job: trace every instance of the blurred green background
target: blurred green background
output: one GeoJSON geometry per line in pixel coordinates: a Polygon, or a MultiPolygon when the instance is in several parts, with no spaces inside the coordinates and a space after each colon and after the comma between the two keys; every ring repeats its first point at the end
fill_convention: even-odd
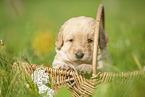
{"type": "Polygon", "coordinates": [[[63,23],[72,17],[83,16],[91,17],[96,18],[97,9],[99,4],[103,4],[105,8],[105,30],[109,37],[108,49],[111,55],[112,59],[112,65],[117,68],[121,71],[129,71],[138,70],[140,65],[144,66],[145,62],[145,53],[144,55],[145,46],[144,41],[145,43],[145,11],[144,13],[145,5],[144,7],[145,1],[141,0],[74,0],[70,1],[64,0],[53,0],[55,1],[49,0],[0,0],[0,39],[2,39],[5,44],[6,51],[8,52],[10,56],[14,56],[18,58],[18,60],[23,60],[26,58],[32,63],[39,64],[43,64],[47,66],[51,66],[51,64],[55,55],[55,39],[60,28],[63,23]]]}
{"type": "MultiPolygon", "coordinates": [[[[105,8],[105,30],[109,38],[108,49],[111,55],[112,61],[112,67],[119,71],[133,71],[141,69],[145,64],[145,56],[144,52],[145,48],[145,12],[144,13],[145,7],[145,1],[141,0],[69,0],[71,1],[63,0],[16,0],[0,0],[0,40],[4,41],[4,46],[7,53],[8,57],[3,57],[7,59],[10,58],[22,61],[28,61],[35,64],[42,64],[46,66],[51,66],[51,64],[55,55],[55,39],[60,28],[63,23],[69,19],[73,17],[81,16],[85,16],[95,18],[99,4],[103,4],[105,8]]],[[[109,83],[102,83],[95,91],[95,95],[92,97],[144,97],[145,84],[144,82],[145,76],[141,75],[128,80],[116,78],[113,82],[109,83]]],[[[37,87],[30,87],[34,85],[33,83],[27,83],[31,86],[27,89],[25,85],[28,81],[23,79],[19,80],[19,76],[22,74],[17,73],[11,74],[11,65],[9,68],[9,61],[8,64],[1,64],[0,71],[0,96],[6,96],[11,97],[15,96],[22,97],[26,97],[39,96],[37,87]],[[25,94],[27,96],[21,96],[25,94]],[[18,78],[17,80],[16,75],[18,78]]],[[[60,93],[64,94],[69,93],[65,90],[59,92],[57,97],[59,97],[60,93]]],[[[0,57],[0,62],[3,63],[4,59],[0,57]]],[[[0,55],[3,55],[3,53],[0,52],[0,55]]],[[[129,78],[133,76],[131,74],[129,78]]]]}

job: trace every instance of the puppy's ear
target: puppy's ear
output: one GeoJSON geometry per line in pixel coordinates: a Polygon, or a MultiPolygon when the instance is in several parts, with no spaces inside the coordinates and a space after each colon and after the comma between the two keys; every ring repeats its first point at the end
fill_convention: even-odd
{"type": "Polygon", "coordinates": [[[63,45],[63,37],[62,30],[61,28],[57,36],[55,44],[57,49],[60,50],[63,45]]]}
{"type": "Polygon", "coordinates": [[[107,35],[104,30],[102,26],[100,26],[99,37],[99,45],[100,49],[102,49],[106,47],[108,43],[108,39],[109,40],[107,35]]]}

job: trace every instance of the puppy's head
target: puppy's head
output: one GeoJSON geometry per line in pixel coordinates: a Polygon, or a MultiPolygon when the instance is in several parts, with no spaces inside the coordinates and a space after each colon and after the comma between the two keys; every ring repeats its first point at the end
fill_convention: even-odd
{"type": "MultiPolygon", "coordinates": [[[[65,22],[63,26],[61,28],[56,39],[56,46],[57,50],[61,50],[66,54],[68,59],[72,62],[83,63],[90,64],[92,60],[93,45],[94,35],[95,23],[96,21],[92,18],[82,16],[80,17],[72,18],[65,22]]],[[[102,27],[100,29],[99,45],[100,49],[103,49],[108,41],[108,39],[102,27]]]]}

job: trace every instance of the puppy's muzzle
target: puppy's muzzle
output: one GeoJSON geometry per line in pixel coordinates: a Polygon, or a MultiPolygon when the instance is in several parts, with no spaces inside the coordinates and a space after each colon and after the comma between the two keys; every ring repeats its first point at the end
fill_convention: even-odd
{"type": "Polygon", "coordinates": [[[75,54],[75,57],[78,59],[82,59],[84,55],[84,53],[80,52],[79,52],[75,54]]]}

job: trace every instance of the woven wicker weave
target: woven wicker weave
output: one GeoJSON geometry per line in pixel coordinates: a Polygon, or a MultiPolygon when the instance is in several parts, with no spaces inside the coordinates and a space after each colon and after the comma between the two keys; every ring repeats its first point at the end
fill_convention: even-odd
{"type": "Polygon", "coordinates": [[[92,77],[88,79],[83,76],[84,75],[79,75],[77,71],[64,70],[56,69],[44,66],[37,65],[35,64],[31,64],[24,62],[16,62],[18,63],[14,63],[14,65],[17,70],[22,70],[25,74],[26,72],[29,76],[38,68],[44,68],[49,75],[50,75],[51,79],[51,83],[50,84],[55,88],[53,89],[57,91],[60,87],[64,86],[62,85],[67,85],[67,86],[70,90],[72,92],[72,96],[78,97],[82,96],[85,97],[93,95],[95,89],[98,88],[101,83],[106,82],[110,82],[116,80],[114,79],[122,80],[122,83],[125,83],[126,81],[131,79],[135,77],[136,78],[145,82],[145,79],[142,78],[143,75],[145,75],[145,73],[140,71],[129,72],[115,73],[108,73],[106,72],[102,73],[100,72],[93,77],[92,77]],[[18,66],[20,68],[17,68],[18,66]]]}
{"type": "Polygon", "coordinates": [[[139,80],[140,79],[140,75],[144,75],[144,72],[135,71],[133,72],[129,72],[123,73],[125,72],[119,73],[106,73],[108,72],[102,73],[97,73],[97,64],[96,66],[97,60],[97,52],[98,42],[99,28],[100,24],[104,27],[104,6],[101,4],[98,8],[96,19],[96,23],[94,37],[94,43],[93,60],[93,72],[92,77],[88,79],[86,78],[82,75],[78,74],[78,72],[76,71],[64,70],[56,69],[48,67],[38,65],[34,64],[24,63],[26,62],[20,62],[14,63],[14,67],[17,68],[16,66],[17,66],[23,70],[30,76],[36,69],[41,67],[45,69],[46,69],[46,71],[51,77],[51,83],[55,90],[59,89],[61,86],[65,85],[69,88],[72,93],[72,95],[76,97],[81,96],[85,97],[93,95],[95,89],[103,82],[110,82],[116,78],[120,79],[124,82],[128,79],[130,79],[136,76],[139,80]]]}

